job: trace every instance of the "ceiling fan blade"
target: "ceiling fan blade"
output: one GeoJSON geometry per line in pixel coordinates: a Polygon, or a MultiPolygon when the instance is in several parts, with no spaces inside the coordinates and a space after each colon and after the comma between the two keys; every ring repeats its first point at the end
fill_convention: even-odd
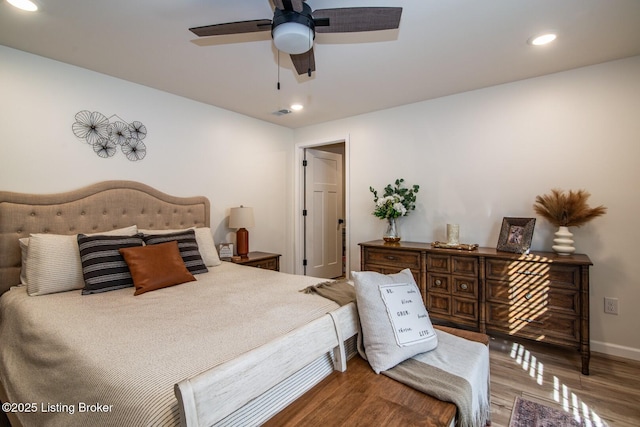
{"type": "Polygon", "coordinates": [[[224,35],[247,33],[266,31],[271,31],[271,20],[267,19],[263,19],[259,20],[255,20],[243,21],[219,24],[190,28],[188,29],[200,37],[224,35]]]}
{"type": "Polygon", "coordinates": [[[292,61],[295,68],[299,75],[305,74],[309,74],[315,70],[315,61],[313,49],[312,47],[310,50],[304,53],[300,54],[294,54],[290,55],[292,61]]]}
{"type": "Polygon", "coordinates": [[[318,33],[329,33],[352,32],[373,31],[395,29],[399,27],[402,11],[402,7],[356,7],[354,8],[344,8],[322,9],[313,11],[313,17],[316,25],[315,30],[318,33]],[[328,25],[325,24],[328,18],[328,25]]]}
{"type": "Polygon", "coordinates": [[[281,10],[292,10],[299,13],[303,11],[303,0],[273,0],[274,6],[281,10]]]}

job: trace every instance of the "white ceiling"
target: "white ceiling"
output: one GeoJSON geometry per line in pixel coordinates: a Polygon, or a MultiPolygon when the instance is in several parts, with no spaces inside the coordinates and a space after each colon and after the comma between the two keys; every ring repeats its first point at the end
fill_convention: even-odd
{"type": "Polygon", "coordinates": [[[307,0],[312,9],[366,6],[402,6],[403,13],[399,29],[378,32],[339,34],[317,34],[315,47],[316,71],[311,77],[297,75],[287,55],[280,55],[280,65],[268,32],[212,38],[197,38],[187,28],[210,24],[272,17],[272,6],[268,0],[217,1],[213,0],[35,0],[41,10],[34,13],[23,12],[0,0],[0,44],[89,69],[288,127],[295,128],[461,92],[640,54],[640,0],[307,0]],[[537,48],[527,44],[528,37],[550,29],[557,31],[560,37],[554,44],[537,48]],[[272,113],[294,102],[304,103],[305,110],[278,117],[272,113]],[[279,78],[282,89],[275,89],[279,78]]]}

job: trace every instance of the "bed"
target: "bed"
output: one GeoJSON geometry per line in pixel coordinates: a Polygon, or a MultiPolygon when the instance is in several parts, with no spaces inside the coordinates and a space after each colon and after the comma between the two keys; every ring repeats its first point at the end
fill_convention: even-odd
{"type": "MultiPolygon", "coordinates": [[[[328,299],[299,291],[326,280],[219,262],[211,236],[209,200],[204,197],[173,197],[141,183],[127,181],[107,181],[62,194],[36,195],[0,192],[0,390],[0,396],[12,425],[260,425],[336,369],[344,370],[358,330],[357,314],[353,303],[341,307],[328,299]],[[197,242],[202,257],[193,268],[206,267],[184,283],[159,288],[127,287],[114,279],[63,288],[77,279],[79,261],[82,279],[88,277],[87,254],[75,257],[51,244],[52,239],[68,248],[70,235],[74,241],[137,240],[141,236],[162,239],[165,233],[184,233],[197,242]]],[[[124,249],[125,256],[139,253],[139,246],[124,249]]],[[[142,272],[129,263],[135,279],[142,272]]],[[[181,247],[180,252],[189,270],[193,271],[181,247]]]]}

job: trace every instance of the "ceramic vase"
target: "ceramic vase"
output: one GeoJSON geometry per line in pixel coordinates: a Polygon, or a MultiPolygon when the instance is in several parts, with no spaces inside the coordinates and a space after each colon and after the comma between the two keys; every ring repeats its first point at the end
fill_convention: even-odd
{"type": "Polygon", "coordinates": [[[555,232],[554,244],[552,247],[553,251],[560,255],[572,255],[575,251],[575,247],[573,247],[574,240],[572,239],[573,235],[566,226],[559,226],[558,232],[555,232]]]}
{"type": "Polygon", "coordinates": [[[388,218],[388,222],[386,230],[383,236],[383,240],[387,243],[396,243],[400,241],[400,235],[398,231],[397,222],[396,218],[388,218]]]}

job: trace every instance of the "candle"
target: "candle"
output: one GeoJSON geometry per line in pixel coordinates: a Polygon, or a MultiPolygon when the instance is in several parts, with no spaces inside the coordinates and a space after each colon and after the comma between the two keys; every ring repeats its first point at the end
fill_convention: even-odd
{"type": "Polygon", "coordinates": [[[457,224],[447,224],[446,228],[447,232],[447,239],[448,239],[447,243],[451,245],[458,245],[459,243],[459,225],[457,224]]]}

